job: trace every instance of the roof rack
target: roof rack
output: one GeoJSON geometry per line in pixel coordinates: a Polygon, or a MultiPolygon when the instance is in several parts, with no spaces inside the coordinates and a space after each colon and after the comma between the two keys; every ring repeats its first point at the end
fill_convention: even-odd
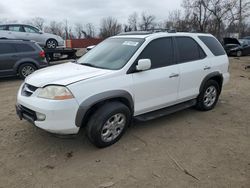
{"type": "Polygon", "coordinates": [[[133,31],[123,32],[118,35],[147,35],[160,32],[176,33],[176,30],[175,29],[171,29],[157,28],[151,28],[153,29],[143,30],[133,31]]]}

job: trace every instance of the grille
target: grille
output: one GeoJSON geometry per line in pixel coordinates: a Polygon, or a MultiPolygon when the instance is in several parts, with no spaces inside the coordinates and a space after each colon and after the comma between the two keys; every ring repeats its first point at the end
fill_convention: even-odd
{"type": "Polygon", "coordinates": [[[25,96],[29,97],[30,96],[36,91],[38,87],[33,86],[25,83],[22,89],[22,95],[25,96]]]}

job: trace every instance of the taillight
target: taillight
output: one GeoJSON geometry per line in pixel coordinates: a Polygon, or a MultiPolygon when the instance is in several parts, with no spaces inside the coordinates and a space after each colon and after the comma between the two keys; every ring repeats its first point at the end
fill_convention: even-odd
{"type": "Polygon", "coordinates": [[[45,52],[44,51],[40,51],[39,54],[40,57],[44,59],[45,57],[45,52]]]}

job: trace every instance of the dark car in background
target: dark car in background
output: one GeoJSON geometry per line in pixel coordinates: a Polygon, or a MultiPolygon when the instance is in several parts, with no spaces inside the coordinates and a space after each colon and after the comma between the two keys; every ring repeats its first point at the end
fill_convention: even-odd
{"type": "Polygon", "coordinates": [[[246,55],[250,55],[250,44],[249,40],[245,39],[239,39],[239,40],[235,38],[224,38],[223,41],[223,43],[225,50],[229,56],[236,56],[238,57],[246,55]]]}
{"type": "Polygon", "coordinates": [[[48,62],[47,62],[45,57],[45,53],[41,47],[36,43],[31,41],[19,40],[4,39],[0,39],[0,77],[14,76],[18,76],[23,79],[35,71],[35,70],[48,66],[48,62]]]}

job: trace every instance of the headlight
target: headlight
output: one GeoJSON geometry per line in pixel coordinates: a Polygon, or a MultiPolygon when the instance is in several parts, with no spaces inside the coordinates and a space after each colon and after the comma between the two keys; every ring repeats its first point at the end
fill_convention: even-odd
{"type": "Polygon", "coordinates": [[[70,91],[65,87],[61,86],[48,86],[46,87],[41,89],[40,94],[39,92],[38,97],[47,99],[58,100],[63,100],[70,99],[74,98],[74,97],[70,91]]]}

